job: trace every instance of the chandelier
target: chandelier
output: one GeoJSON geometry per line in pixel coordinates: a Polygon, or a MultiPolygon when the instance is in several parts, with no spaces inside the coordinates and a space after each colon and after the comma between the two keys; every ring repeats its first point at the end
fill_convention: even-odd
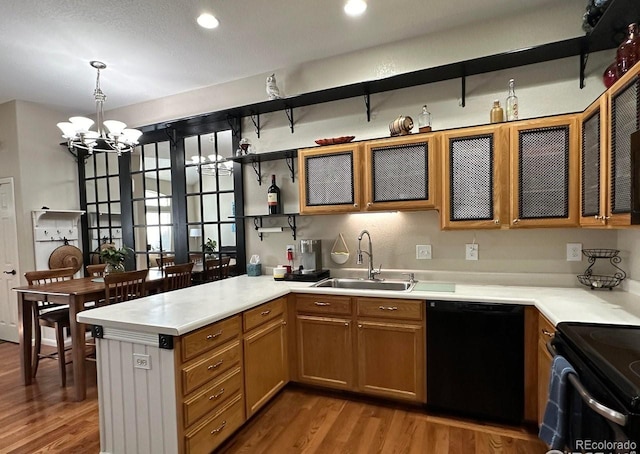
{"type": "Polygon", "coordinates": [[[216,176],[214,175],[225,176],[230,176],[233,171],[233,163],[217,153],[215,140],[214,136],[209,137],[209,141],[212,142],[214,154],[211,154],[206,157],[202,156],[192,156],[191,159],[194,164],[198,165],[197,170],[201,175],[216,176]]]}
{"type": "Polygon", "coordinates": [[[69,150],[78,149],[86,150],[90,154],[97,152],[115,152],[119,156],[124,152],[131,152],[137,144],[142,132],[136,129],[127,128],[125,123],[114,120],[104,121],[103,105],[106,98],[100,87],[100,71],[106,68],[106,64],[99,61],[91,61],[90,65],[97,70],[96,87],[94,91],[94,96],[96,104],[96,125],[97,131],[88,129],[95,123],[89,118],[76,116],[69,118],[69,122],[61,122],[57,124],[63,133],[62,137],[66,140],[69,150]]]}
{"type": "Polygon", "coordinates": [[[202,156],[193,156],[191,159],[193,163],[198,165],[197,170],[201,175],[215,176],[216,174],[220,176],[231,176],[233,169],[233,163],[220,155],[216,154],[212,154],[206,157],[202,156]]]}

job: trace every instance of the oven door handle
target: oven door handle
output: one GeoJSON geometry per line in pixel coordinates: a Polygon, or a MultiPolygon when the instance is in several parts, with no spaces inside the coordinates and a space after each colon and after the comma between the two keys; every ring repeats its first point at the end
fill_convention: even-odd
{"type": "MultiPolygon", "coordinates": [[[[584,387],[575,373],[569,373],[568,378],[582,399],[587,405],[591,409],[606,419],[622,427],[626,426],[627,422],[627,416],[604,405],[592,397],[588,391],[584,387]]],[[[546,343],[547,350],[554,356],[558,355],[558,354],[554,346],[552,345],[551,340],[546,343]]]]}

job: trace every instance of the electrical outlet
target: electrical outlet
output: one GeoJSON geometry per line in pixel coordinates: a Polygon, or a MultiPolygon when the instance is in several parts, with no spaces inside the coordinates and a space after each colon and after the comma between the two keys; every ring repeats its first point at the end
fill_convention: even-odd
{"type": "Polygon", "coordinates": [[[471,243],[473,244],[466,244],[465,247],[465,259],[468,260],[478,260],[479,252],[479,245],[475,243],[471,243]]]}
{"type": "Polygon", "coordinates": [[[416,245],[416,259],[421,260],[426,259],[430,259],[432,258],[432,254],[431,245],[416,245]]]}
{"type": "Polygon", "coordinates": [[[134,364],[134,368],[150,370],[151,369],[151,365],[150,356],[145,354],[140,354],[134,353],[133,356],[134,364]]]}
{"type": "Polygon", "coordinates": [[[566,261],[582,261],[582,243],[566,243],[566,261]]]}

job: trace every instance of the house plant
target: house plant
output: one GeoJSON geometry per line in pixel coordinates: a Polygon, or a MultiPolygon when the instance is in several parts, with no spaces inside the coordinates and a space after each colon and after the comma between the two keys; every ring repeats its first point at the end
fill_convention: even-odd
{"type": "Polygon", "coordinates": [[[100,255],[102,262],[106,264],[104,274],[105,275],[112,273],[123,272],[125,271],[124,262],[126,258],[133,250],[125,245],[119,249],[113,247],[101,248],[100,255]]]}
{"type": "Polygon", "coordinates": [[[204,252],[206,257],[210,257],[215,251],[217,246],[217,244],[216,240],[212,240],[211,238],[207,238],[207,241],[203,244],[204,252]]]}

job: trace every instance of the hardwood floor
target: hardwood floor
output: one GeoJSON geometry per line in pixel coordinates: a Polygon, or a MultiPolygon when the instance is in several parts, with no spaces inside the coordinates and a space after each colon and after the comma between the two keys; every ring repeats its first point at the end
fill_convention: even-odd
{"type": "MultiPolygon", "coordinates": [[[[368,453],[485,454],[542,454],[546,452],[544,445],[533,435],[525,431],[485,425],[428,415],[424,411],[370,401],[354,400],[326,393],[290,386],[281,393],[219,449],[219,453],[277,453],[368,453]]],[[[42,361],[34,384],[26,388],[21,384],[17,344],[0,343],[0,361],[4,366],[0,372],[0,454],[64,453],[99,453],[99,441],[97,393],[94,366],[90,362],[88,371],[88,384],[87,399],[80,403],[72,401],[70,387],[60,389],[56,361],[42,361]]]]}

